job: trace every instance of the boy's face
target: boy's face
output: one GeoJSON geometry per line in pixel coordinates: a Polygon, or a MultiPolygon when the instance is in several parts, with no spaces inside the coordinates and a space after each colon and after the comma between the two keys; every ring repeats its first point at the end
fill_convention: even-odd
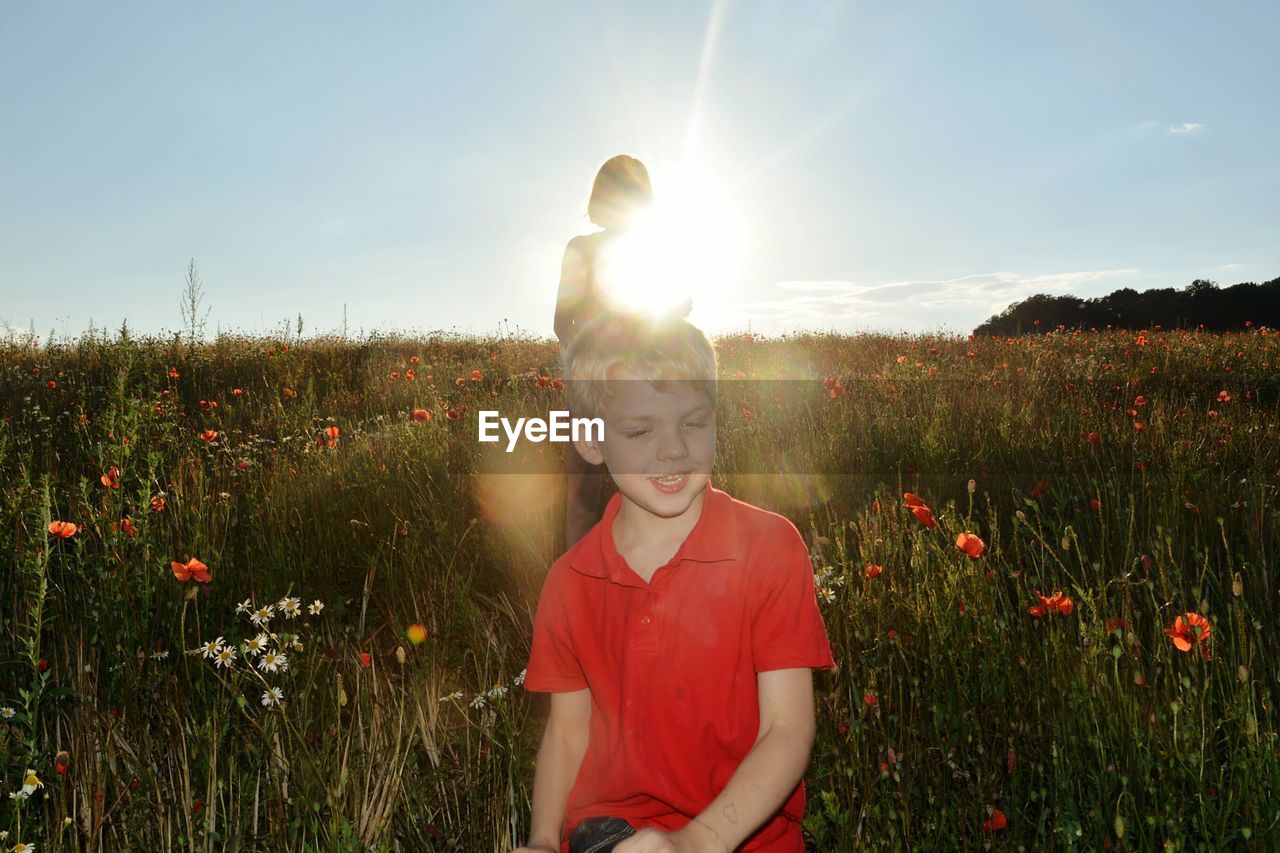
{"type": "Polygon", "coordinates": [[[597,443],[578,442],[579,450],[587,460],[597,464],[603,460],[622,494],[624,503],[663,519],[675,519],[692,510],[698,513],[715,456],[716,429],[714,408],[704,393],[682,382],[666,382],[664,392],[627,371],[619,371],[610,384],[610,395],[604,411],[604,442],[597,443]]]}

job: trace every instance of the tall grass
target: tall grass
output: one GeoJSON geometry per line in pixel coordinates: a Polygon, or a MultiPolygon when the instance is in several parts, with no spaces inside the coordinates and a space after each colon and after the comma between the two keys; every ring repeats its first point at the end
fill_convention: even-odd
{"type": "MultiPolygon", "coordinates": [[[[364,341],[222,338],[211,344],[89,336],[49,348],[0,347],[0,709],[0,821],[9,839],[68,849],[506,849],[527,831],[529,785],[546,699],[520,687],[540,581],[559,550],[563,494],[557,446],[526,445],[510,456],[476,441],[476,410],[533,416],[564,405],[553,344],[528,338],[372,337],[364,341]],[[288,596],[324,609],[266,625],[289,656],[288,672],[264,673],[239,646],[260,632],[236,604],[275,605],[288,596]],[[239,650],[234,668],[189,651],[219,637],[239,650]],[[210,568],[212,582],[178,581],[169,565],[196,557],[210,568]],[[13,799],[30,767],[44,784],[27,799],[13,799]],[[56,519],[81,526],[66,540],[48,533],[56,519]],[[259,700],[270,685],[285,692],[278,706],[259,700]]],[[[1277,553],[1277,336],[1265,330],[1219,335],[1169,331],[1059,333],[972,341],[932,337],[740,336],[721,340],[718,486],[791,517],[810,541],[819,596],[839,670],[816,676],[819,732],[808,779],[807,835],[813,849],[1002,847],[1133,848],[1274,844],[1277,837],[1277,603],[1271,572],[1277,553]],[[1184,654],[1164,631],[1188,611],[1208,617],[1211,638],[1184,654]],[[1058,590],[1073,601],[1072,613],[1032,616],[1028,609],[1058,590]],[[905,491],[928,503],[939,527],[926,528],[904,506],[905,491]],[[987,549],[972,559],[954,545],[963,531],[981,536],[987,549]]]]}

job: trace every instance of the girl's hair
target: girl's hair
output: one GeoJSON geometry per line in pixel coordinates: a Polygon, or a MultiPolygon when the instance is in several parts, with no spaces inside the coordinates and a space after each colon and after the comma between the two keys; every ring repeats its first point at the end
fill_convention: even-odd
{"type": "Polygon", "coordinates": [[[635,213],[652,203],[653,193],[648,172],[642,161],[626,155],[617,155],[606,161],[600,168],[595,178],[587,209],[587,217],[593,223],[605,229],[625,229],[630,225],[635,213]]]}
{"type": "Polygon", "coordinates": [[[614,311],[602,314],[582,328],[565,354],[565,373],[570,404],[574,417],[603,417],[609,394],[609,381],[618,381],[617,372],[625,370],[649,382],[660,392],[671,381],[684,383],[705,394],[711,405],[715,406],[717,361],[714,348],[703,332],[683,318],[664,316],[655,318],[630,312],[614,311]]]}

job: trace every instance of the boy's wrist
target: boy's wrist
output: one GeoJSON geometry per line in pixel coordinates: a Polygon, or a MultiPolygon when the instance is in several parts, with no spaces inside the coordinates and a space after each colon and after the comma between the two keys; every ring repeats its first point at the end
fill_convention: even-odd
{"type": "Polygon", "coordinates": [[[708,853],[729,853],[730,849],[728,845],[715,830],[703,821],[695,817],[684,828],[679,831],[685,838],[693,843],[694,849],[708,853]]]}

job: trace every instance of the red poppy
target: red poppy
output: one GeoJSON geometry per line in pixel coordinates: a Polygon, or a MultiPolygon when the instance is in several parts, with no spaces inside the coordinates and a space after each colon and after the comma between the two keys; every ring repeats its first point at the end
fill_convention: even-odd
{"type": "Polygon", "coordinates": [[[1183,652],[1188,652],[1194,647],[1199,646],[1203,657],[1207,660],[1210,656],[1208,647],[1211,633],[1210,625],[1207,619],[1198,613],[1189,612],[1177,617],[1173,626],[1163,631],[1171,638],[1176,648],[1183,652]]]}
{"type": "Polygon", "coordinates": [[[431,412],[428,410],[420,408],[415,408],[412,413],[412,419],[417,422],[424,423],[430,422],[432,418],[431,412]]]}
{"type": "Polygon", "coordinates": [[[400,371],[392,371],[389,375],[389,379],[395,380],[399,379],[400,375],[400,371]]]}
{"type": "Polygon", "coordinates": [[[1053,612],[1063,615],[1070,615],[1073,611],[1074,605],[1071,599],[1063,595],[1062,591],[1057,591],[1051,596],[1047,597],[1037,592],[1036,595],[1041,604],[1029,607],[1029,612],[1032,616],[1041,617],[1053,612]]]}
{"type": "Polygon", "coordinates": [[[982,829],[985,832],[992,832],[1005,829],[1007,826],[1007,819],[1003,812],[998,809],[994,809],[990,817],[983,822],[982,829]]]}
{"type": "Polygon", "coordinates": [[[340,428],[337,426],[331,426],[326,429],[326,433],[329,439],[336,440],[339,436],[340,432],[340,428]]]}
{"type": "Polygon", "coordinates": [[[1100,500],[1094,498],[1089,501],[1090,506],[1093,511],[1100,511],[1102,508],[1102,504],[1100,500]]]}
{"type": "Polygon", "coordinates": [[[64,539],[70,538],[76,534],[79,529],[77,525],[70,522],[56,520],[49,523],[48,530],[49,533],[64,539]]]}
{"type": "Polygon", "coordinates": [[[866,566],[865,572],[866,578],[873,579],[879,576],[883,570],[882,566],[875,564],[870,564],[866,566]]]}
{"type": "Polygon", "coordinates": [[[564,384],[561,379],[553,379],[551,383],[552,390],[564,390],[564,384]]]}
{"type": "Polygon", "coordinates": [[[937,528],[938,524],[934,519],[929,508],[923,505],[919,505],[911,507],[910,512],[926,527],[932,529],[937,528]]]}
{"type": "Polygon", "coordinates": [[[419,363],[420,359],[418,355],[414,355],[409,358],[410,363],[415,365],[419,363]]]}
{"type": "Polygon", "coordinates": [[[1222,389],[1217,396],[1217,402],[1230,402],[1231,396],[1228,391],[1222,389]]]}
{"type": "Polygon", "coordinates": [[[866,692],[864,696],[864,702],[867,707],[874,707],[878,706],[879,702],[878,698],[874,692],[866,692]]]}
{"type": "Polygon", "coordinates": [[[461,377],[455,378],[455,386],[459,387],[463,387],[465,384],[465,380],[461,377]]]}
{"type": "Polygon", "coordinates": [[[105,486],[112,489],[118,489],[120,485],[120,472],[117,466],[111,466],[107,472],[100,477],[100,482],[105,486]]]}
{"type": "Polygon", "coordinates": [[[42,673],[48,670],[49,666],[48,660],[44,658],[40,658],[37,663],[37,667],[38,671],[42,673]]]}
{"type": "Polygon", "coordinates": [[[150,506],[153,511],[157,512],[161,512],[165,510],[167,505],[167,499],[162,495],[154,495],[150,501],[150,506]]]}
{"type": "Polygon", "coordinates": [[[197,559],[193,557],[185,563],[171,562],[171,569],[178,581],[183,582],[193,579],[201,583],[210,583],[212,578],[207,566],[197,559]]]}
{"type": "Polygon", "coordinates": [[[956,543],[956,547],[965,553],[971,558],[977,559],[985,549],[985,544],[981,538],[974,534],[967,532],[962,532],[957,536],[956,543]]]}
{"type": "Polygon", "coordinates": [[[112,523],[112,532],[120,532],[122,531],[132,538],[137,535],[133,522],[128,518],[112,523]]]}
{"type": "Polygon", "coordinates": [[[908,492],[903,495],[905,502],[908,507],[923,507],[927,505],[924,502],[914,494],[908,492]]]}
{"type": "Polygon", "coordinates": [[[455,421],[459,420],[461,417],[460,413],[454,408],[450,408],[447,413],[446,416],[448,420],[455,421]]]}
{"type": "Polygon", "coordinates": [[[206,429],[201,432],[200,436],[201,440],[207,443],[216,439],[218,435],[217,431],[210,429],[206,429]]]}
{"type": "Polygon", "coordinates": [[[408,369],[404,371],[404,376],[407,381],[414,381],[416,378],[416,373],[413,369],[408,369]]]}
{"type": "Polygon", "coordinates": [[[1111,617],[1106,620],[1105,625],[1105,630],[1109,634],[1127,627],[1127,621],[1122,617],[1111,617]]]}
{"type": "Polygon", "coordinates": [[[1047,481],[1040,480],[1035,484],[1030,493],[1031,498],[1038,499],[1043,498],[1049,492],[1049,486],[1047,481]]]}
{"type": "Polygon", "coordinates": [[[233,396],[239,397],[243,395],[243,390],[239,388],[235,388],[231,392],[233,396]]]}
{"type": "Polygon", "coordinates": [[[477,369],[471,370],[470,378],[473,383],[477,383],[482,381],[483,377],[481,371],[477,369]]]}
{"type": "Polygon", "coordinates": [[[359,652],[359,658],[360,664],[362,668],[369,668],[372,663],[372,657],[371,653],[365,652],[359,652]]]}
{"type": "Polygon", "coordinates": [[[57,382],[54,380],[48,380],[46,383],[47,388],[52,389],[57,389],[57,382]]]}
{"type": "Polygon", "coordinates": [[[69,753],[64,750],[58,752],[55,757],[55,771],[59,776],[63,776],[67,773],[71,759],[69,753]]]}
{"type": "Polygon", "coordinates": [[[176,368],[170,367],[168,373],[169,378],[178,378],[180,374],[176,368]]]}

